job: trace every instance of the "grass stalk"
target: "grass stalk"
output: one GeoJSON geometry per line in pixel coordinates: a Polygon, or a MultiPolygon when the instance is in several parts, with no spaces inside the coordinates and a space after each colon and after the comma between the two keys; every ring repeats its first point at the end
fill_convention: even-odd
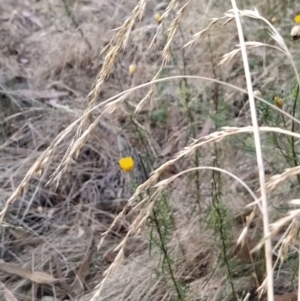
{"type": "Polygon", "coordinates": [[[262,204],[262,210],[263,222],[265,241],[265,253],[266,265],[267,279],[268,301],[274,301],[273,275],[272,262],[272,244],[271,239],[269,233],[269,222],[268,207],[267,196],[265,186],[265,176],[261,145],[259,129],[257,119],[256,109],[253,91],[251,76],[248,59],[244,38],[243,31],[240,19],[239,12],[237,5],[235,0],[231,0],[236,22],[240,44],[244,68],[247,85],[250,106],[251,116],[254,133],[254,137],[256,153],[259,176],[260,187],[262,204]]]}

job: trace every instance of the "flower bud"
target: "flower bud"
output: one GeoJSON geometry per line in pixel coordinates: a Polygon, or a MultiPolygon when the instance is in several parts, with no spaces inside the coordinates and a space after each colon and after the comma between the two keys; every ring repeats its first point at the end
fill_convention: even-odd
{"type": "Polygon", "coordinates": [[[132,75],[136,72],[137,69],[137,65],[133,64],[132,63],[129,67],[129,74],[132,75]]]}

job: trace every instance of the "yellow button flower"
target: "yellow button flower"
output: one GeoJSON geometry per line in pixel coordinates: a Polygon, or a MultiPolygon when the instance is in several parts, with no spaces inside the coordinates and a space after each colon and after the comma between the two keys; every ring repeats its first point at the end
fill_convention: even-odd
{"type": "Polygon", "coordinates": [[[118,163],[119,163],[119,166],[123,171],[128,172],[132,170],[134,166],[134,160],[130,157],[123,157],[125,158],[121,158],[118,163]]]}
{"type": "Polygon", "coordinates": [[[161,15],[158,13],[157,12],[154,16],[154,18],[157,23],[161,23],[161,15]]]}
{"type": "Polygon", "coordinates": [[[283,99],[279,98],[281,97],[276,96],[274,97],[274,101],[275,105],[279,108],[282,108],[283,104],[283,99]]]}
{"type": "Polygon", "coordinates": [[[296,16],[295,14],[294,21],[296,24],[300,24],[300,14],[297,14],[296,16]]]}
{"type": "Polygon", "coordinates": [[[136,73],[137,69],[137,65],[136,64],[132,64],[130,65],[128,70],[130,75],[134,75],[132,74],[136,73]]]}

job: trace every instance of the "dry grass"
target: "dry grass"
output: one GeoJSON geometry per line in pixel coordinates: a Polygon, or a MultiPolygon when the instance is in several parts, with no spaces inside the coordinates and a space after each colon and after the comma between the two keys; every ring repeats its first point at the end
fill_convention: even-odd
{"type": "Polygon", "coordinates": [[[268,301],[274,300],[273,291],[283,293],[295,290],[298,282],[288,267],[298,247],[297,220],[300,210],[292,207],[285,211],[287,205],[299,206],[294,178],[299,176],[299,168],[277,144],[279,138],[297,148],[299,118],[291,104],[292,92],[286,92],[283,109],[273,105],[267,92],[280,93],[278,86],[287,91],[291,91],[290,81],[299,83],[297,51],[289,36],[295,8],[289,4],[276,6],[276,1],[253,1],[259,10],[251,10],[242,3],[238,3],[240,9],[216,2],[171,0],[168,4],[154,1],[116,2],[54,0],[21,4],[16,1],[3,1],[0,5],[0,31],[3,37],[0,43],[0,115],[2,119],[0,135],[1,230],[2,238],[1,246],[0,279],[6,301],[12,293],[17,300],[72,300],[246,300],[268,291],[268,301]],[[135,170],[129,174],[122,173],[117,166],[117,159],[130,154],[135,160],[135,170]],[[268,124],[256,116],[260,108],[274,112],[276,121],[283,120],[283,126],[268,124]],[[127,72],[131,63],[138,66],[134,75],[127,72]],[[157,11],[162,15],[158,25],[152,17],[157,11]],[[262,96],[253,93],[254,84],[262,90],[262,96]],[[265,244],[266,269],[260,249],[265,244]],[[275,14],[279,22],[274,25],[269,21],[275,14]],[[161,221],[166,235],[162,236],[161,221]],[[280,277],[291,279],[283,283],[280,277]],[[239,30],[236,35],[235,19],[239,30]]]}

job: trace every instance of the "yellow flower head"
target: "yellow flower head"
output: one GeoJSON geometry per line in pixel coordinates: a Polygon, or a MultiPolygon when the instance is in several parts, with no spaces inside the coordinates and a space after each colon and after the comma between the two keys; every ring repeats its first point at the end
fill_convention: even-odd
{"type": "Polygon", "coordinates": [[[297,14],[296,16],[295,14],[294,21],[296,24],[300,24],[300,14],[297,14]]]}
{"type": "Polygon", "coordinates": [[[128,172],[132,170],[134,166],[134,160],[130,157],[123,157],[125,158],[121,158],[118,163],[119,163],[119,166],[123,171],[128,172]]]}
{"type": "Polygon", "coordinates": [[[275,105],[279,108],[282,108],[283,104],[283,99],[279,98],[281,97],[276,96],[274,97],[274,101],[275,105]]]}
{"type": "Polygon", "coordinates": [[[137,65],[133,64],[130,65],[128,70],[130,75],[132,75],[136,72],[137,68],[137,65]]]}
{"type": "Polygon", "coordinates": [[[158,23],[162,22],[161,21],[161,17],[160,13],[156,13],[154,16],[155,21],[158,23]]]}

